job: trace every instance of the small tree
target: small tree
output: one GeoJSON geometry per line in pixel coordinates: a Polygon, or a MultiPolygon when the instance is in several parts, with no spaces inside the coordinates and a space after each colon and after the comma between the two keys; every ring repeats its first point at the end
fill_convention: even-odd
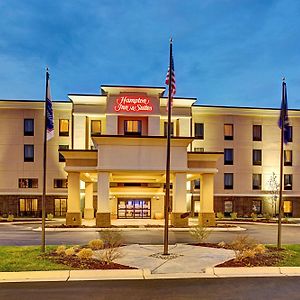
{"type": "Polygon", "coordinates": [[[276,202],[279,196],[279,191],[280,185],[277,178],[277,175],[273,172],[269,180],[268,179],[268,184],[270,195],[271,202],[272,208],[272,215],[274,211],[274,216],[276,216],[276,202]]]}

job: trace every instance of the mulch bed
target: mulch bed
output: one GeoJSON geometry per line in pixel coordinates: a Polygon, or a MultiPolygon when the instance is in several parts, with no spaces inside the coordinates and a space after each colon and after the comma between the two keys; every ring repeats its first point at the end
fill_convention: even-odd
{"type": "MultiPolygon", "coordinates": [[[[232,259],[220,264],[215,266],[216,267],[255,267],[272,266],[276,266],[280,261],[284,259],[285,255],[285,253],[284,249],[269,248],[267,246],[266,251],[264,254],[257,254],[253,257],[245,258],[239,260],[235,259],[232,259]]],[[[216,248],[228,249],[233,250],[229,245],[220,246],[220,245],[212,243],[199,243],[193,245],[205,247],[216,248]]]]}
{"type": "Polygon", "coordinates": [[[115,263],[108,263],[95,259],[80,259],[75,255],[70,256],[64,255],[58,255],[57,253],[53,252],[45,256],[46,258],[51,260],[57,263],[69,266],[70,267],[76,269],[106,269],[104,270],[111,269],[137,269],[135,268],[115,263]]]}

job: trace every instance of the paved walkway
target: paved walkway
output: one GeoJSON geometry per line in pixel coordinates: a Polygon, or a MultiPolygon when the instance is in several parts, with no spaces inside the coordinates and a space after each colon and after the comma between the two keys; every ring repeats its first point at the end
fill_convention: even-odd
{"type": "Polygon", "coordinates": [[[122,247],[121,252],[122,256],[114,261],[118,263],[141,269],[150,269],[151,273],[156,274],[179,273],[197,273],[204,272],[207,267],[212,267],[235,257],[234,251],[230,250],[204,247],[195,246],[183,244],[170,245],[168,253],[171,255],[167,256],[163,256],[163,245],[144,245],[134,244],[128,246],[122,247]]]}

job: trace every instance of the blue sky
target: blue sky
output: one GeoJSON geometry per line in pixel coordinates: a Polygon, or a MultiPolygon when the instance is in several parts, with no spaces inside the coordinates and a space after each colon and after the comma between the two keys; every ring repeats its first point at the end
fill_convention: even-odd
{"type": "Polygon", "coordinates": [[[300,108],[300,1],[294,0],[160,0],[34,0],[0,0],[0,99],[43,99],[45,94],[44,72],[46,64],[50,69],[52,99],[57,100],[67,99],[67,93],[99,93],[100,84],[138,85],[163,86],[168,64],[169,38],[172,34],[174,41],[174,57],[177,87],[177,96],[190,97],[197,97],[199,104],[274,107],[279,107],[281,99],[281,80],[283,73],[287,79],[289,108],[300,108]]]}

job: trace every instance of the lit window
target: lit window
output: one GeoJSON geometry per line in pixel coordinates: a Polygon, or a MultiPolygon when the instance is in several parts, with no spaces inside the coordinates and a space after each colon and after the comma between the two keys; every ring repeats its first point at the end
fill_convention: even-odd
{"type": "Polygon", "coordinates": [[[34,145],[30,144],[25,144],[24,147],[24,162],[34,162],[34,145]]]}
{"type": "MultiPolygon", "coordinates": [[[[69,145],[59,145],[59,150],[58,148],[59,152],[61,150],[67,150],[69,149],[69,145]]],[[[60,153],[59,154],[59,162],[65,162],[65,160],[64,156],[60,153]]]]}
{"type": "Polygon", "coordinates": [[[38,179],[36,178],[19,178],[19,188],[38,188],[38,179]]]}
{"type": "Polygon", "coordinates": [[[68,186],[68,184],[67,179],[54,179],[54,188],[67,188],[68,186]]]}
{"type": "Polygon", "coordinates": [[[283,206],[284,214],[287,215],[292,215],[292,201],[288,200],[286,200],[283,202],[283,206]]]}
{"type": "Polygon", "coordinates": [[[233,165],[233,149],[224,149],[224,165],[233,165]]]}
{"type": "Polygon", "coordinates": [[[224,173],[224,189],[233,189],[233,173],[224,173]]]}
{"type": "Polygon", "coordinates": [[[292,174],[284,174],[284,190],[292,190],[292,176],[293,178],[292,174]]]}
{"type": "Polygon", "coordinates": [[[262,175],[260,174],[253,174],[252,181],[252,186],[253,190],[261,190],[262,175]]]}
{"type": "Polygon", "coordinates": [[[59,136],[69,136],[69,120],[67,119],[60,119],[59,122],[59,136]]]}
{"type": "Polygon", "coordinates": [[[195,123],[195,138],[202,139],[204,139],[204,124],[202,123],[195,123]]]}
{"type": "Polygon", "coordinates": [[[101,134],[101,121],[99,120],[91,120],[91,136],[100,136],[101,134]]]}
{"type": "Polygon", "coordinates": [[[141,120],[125,120],[124,123],[124,131],[125,135],[141,135],[142,131],[142,124],[141,120]]]}
{"type": "Polygon", "coordinates": [[[38,216],[38,200],[36,199],[26,198],[23,198],[19,199],[19,212],[20,216],[38,216]]]}
{"type": "Polygon", "coordinates": [[[24,136],[34,136],[34,119],[24,119],[24,136]]]}
{"type": "Polygon", "coordinates": [[[292,150],[284,150],[284,166],[292,166],[292,150]]]}
{"type": "Polygon", "coordinates": [[[195,147],[194,150],[194,152],[204,152],[204,148],[202,147],[195,147]]]}
{"type": "Polygon", "coordinates": [[[224,139],[227,140],[233,140],[233,124],[224,124],[224,139]]]}
{"type": "Polygon", "coordinates": [[[253,150],[253,165],[262,165],[262,150],[260,149],[257,149],[253,150]]]}
{"type": "Polygon", "coordinates": [[[253,125],[253,141],[262,141],[262,126],[260,125],[253,125]]]}
{"type": "MultiPolygon", "coordinates": [[[[168,124],[168,122],[164,122],[164,136],[167,136],[168,124]]],[[[172,121],[171,123],[171,127],[170,136],[174,136],[174,125],[172,121]]]]}
{"type": "Polygon", "coordinates": [[[54,215],[57,216],[66,216],[67,206],[67,199],[65,198],[58,198],[54,199],[54,215]]]}

